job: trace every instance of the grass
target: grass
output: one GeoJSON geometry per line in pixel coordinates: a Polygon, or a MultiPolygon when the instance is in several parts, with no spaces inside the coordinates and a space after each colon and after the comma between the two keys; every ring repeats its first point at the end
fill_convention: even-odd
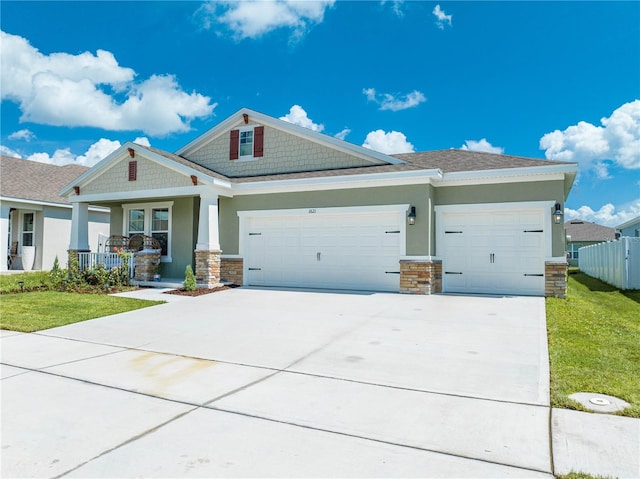
{"type": "Polygon", "coordinates": [[[49,291],[34,292],[13,294],[5,294],[0,297],[0,329],[5,329],[24,332],[33,332],[83,321],[100,317],[124,312],[164,303],[160,301],[150,301],[118,297],[101,294],[85,294],[49,291]]]}
{"type": "Polygon", "coordinates": [[[23,282],[22,288],[26,291],[43,288],[44,287],[50,287],[51,283],[48,271],[39,271],[35,272],[5,275],[0,275],[0,293],[4,293],[17,292],[21,291],[21,287],[19,283],[23,282]]]}
{"type": "Polygon", "coordinates": [[[640,417],[640,291],[623,292],[598,280],[581,273],[569,274],[567,299],[547,298],[546,303],[551,375],[551,403],[553,407],[585,410],[582,406],[566,397],[576,392],[595,392],[614,396],[629,402],[632,406],[617,414],[633,417],[640,417]]]}
{"type": "Polygon", "coordinates": [[[163,303],[159,301],[149,301],[111,296],[104,294],[95,294],[97,289],[93,288],[94,294],[87,294],[88,289],[83,293],[54,291],[53,283],[48,272],[44,271],[7,275],[0,275],[0,329],[4,329],[25,332],[33,332],[96,318],[151,306],[163,303]]]}

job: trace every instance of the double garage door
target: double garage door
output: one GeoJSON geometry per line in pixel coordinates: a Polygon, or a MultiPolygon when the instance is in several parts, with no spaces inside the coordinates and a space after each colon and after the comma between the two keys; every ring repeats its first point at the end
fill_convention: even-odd
{"type": "Polygon", "coordinates": [[[437,254],[443,261],[443,288],[446,292],[531,295],[544,295],[545,244],[550,244],[550,224],[546,224],[544,208],[485,210],[441,207],[437,209],[437,254]]]}
{"type": "Polygon", "coordinates": [[[246,283],[250,285],[386,291],[399,291],[399,259],[405,252],[405,220],[407,206],[395,207],[347,208],[330,208],[260,212],[245,212],[241,214],[241,248],[244,258],[246,283]]]}

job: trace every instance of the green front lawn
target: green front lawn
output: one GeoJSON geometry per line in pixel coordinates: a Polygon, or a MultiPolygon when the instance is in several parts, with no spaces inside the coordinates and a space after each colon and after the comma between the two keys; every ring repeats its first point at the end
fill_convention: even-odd
{"type": "Polygon", "coordinates": [[[6,294],[0,295],[0,329],[5,329],[24,332],[32,332],[128,311],[164,303],[160,301],[150,301],[118,297],[101,294],[85,294],[50,291],[39,291],[37,292],[6,294]]]}
{"type": "Polygon", "coordinates": [[[551,406],[575,409],[583,409],[578,403],[569,400],[567,396],[576,392],[595,392],[622,398],[632,405],[620,414],[640,418],[640,291],[622,292],[582,273],[569,274],[568,299],[547,298],[546,302],[551,378],[551,406]]]}

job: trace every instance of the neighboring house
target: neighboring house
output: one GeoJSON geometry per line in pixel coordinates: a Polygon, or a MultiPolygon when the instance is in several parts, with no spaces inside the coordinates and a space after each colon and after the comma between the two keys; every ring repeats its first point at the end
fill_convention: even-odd
{"type": "Polygon", "coordinates": [[[390,291],[423,294],[438,292],[546,295],[564,296],[566,289],[566,265],[563,223],[554,223],[554,212],[560,212],[577,173],[577,164],[458,150],[386,155],[244,108],[172,154],[128,142],[71,183],[62,192],[73,205],[77,219],[71,241],[71,250],[87,249],[86,212],[89,203],[111,208],[111,235],[144,234],[156,238],[162,246],[163,277],[184,278],[185,265],[193,265],[200,287],[211,287],[221,281],[247,285],[390,291]]]}
{"type": "Polygon", "coordinates": [[[640,237],[640,216],[617,226],[615,230],[619,232],[620,236],[633,237],[640,237]]]}
{"type": "Polygon", "coordinates": [[[578,266],[579,250],[582,247],[600,243],[608,241],[612,241],[616,239],[616,229],[577,219],[574,219],[565,223],[565,230],[567,237],[567,249],[566,253],[570,266],[578,266]]]}
{"type": "MultiPolygon", "coordinates": [[[[50,270],[57,255],[61,266],[65,268],[70,241],[72,208],[66,197],[60,196],[59,191],[78,176],[86,172],[88,168],[77,165],[58,166],[1,155],[0,169],[0,239],[8,254],[0,261],[0,272],[9,269],[19,270],[23,268],[25,245],[33,254],[32,270],[50,270]]],[[[88,233],[93,249],[97,247],[98,233],[109,234],[109,210],[104,207],[90,207],[88,211],[88,233]]]]}

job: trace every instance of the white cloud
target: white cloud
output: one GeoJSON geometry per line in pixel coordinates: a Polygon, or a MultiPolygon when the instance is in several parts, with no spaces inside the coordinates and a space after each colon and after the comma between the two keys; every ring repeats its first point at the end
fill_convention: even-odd
{"type": "Polygon", "coordinates": [[[23,129],[13,133],[8,136],[8,139],[13,140],[22,140],[28,142],[31,140],[36,138],[36,135],[34,133],[27,129],[23,129]]]}
{"type": "Polygon", "coordinates": [[[0,145],[0,154],[16,158],[22,158],[22,155],[15,151],[9,148],[4,145],[0,145]]]}
{"type": "Polygon", "coordinates": [[[593,169],[599,178],[610,178],[608,171],[608,161],[612,162],[625,169],[640,169],[640,100],[636,99],[619,107],[610,116],[601,119],[602,126],[596,126],[590,123],[583,121],[568,127],[563,131],[558,130],[545,134],[540,140],[540,148],[545,150],[546,159],[578,162],[583,170],[593,169]]]}
{"type": "Polygon", "coordinates": [[[386,132],[380,129],[368,133],[362,146],[367,148],[387,154],[411,153],[415,151],[414,146],[409,142],[404,134],[396,131],[386,132]]]}
{"type": "Polygon", "coordinates": [[[335,137],[341,140],[345,140],[346,137],[352,130],[348,128],[344,128],[343,130],[335,134],[334,137],[335,137]]]}
{"type": "MultiPolygon", "coordinates": [[[[404,12],[402,12],[401,8],[400,8],[404,2],[404,0],[392,0],[390,3],[392,4],[392,8],[397,17],[402,17],[404,16],[404,12]]],[[[387,2],[387,0],[381,0],[381,5],[385,5],[387,2]]]]}
{"type": "Polygon", "coordinates": [[[116,131],[129,130],[140,130],[151,135],[162,135],[190,130],[190,120],[210,116],[217,104],[210,102],[210,98],[195,92],[189,93],[183,91],[173,75],[153,75],[146,80],[135,81],[135,70],[120,66],[112,53],[99,49],[95,55],[88,52],[77,55],[62,53],[42,54],[25,39],[19,36],[0,32],[3,47],[0,59],[0,81],[2,85],[2,99],[17,102],[22,113],[20,121],[24,121],[57,126],[87,126],[116,131]]]}
{"type": "MultiPolygon", "coordinates": [[[[76,164],[91,167],[122,146],[119,141],[102,138],[91,145],[83,155],[76,155],[71,152],[70,148],[58,149],[51,155],[45,152],[36,153],[29,155],[26,159],[39,162],[57,165],[76,164]]],[[[145,146],[151,146],[147,137],[139,137],[134,140],[135,143],[145,146]]]]}
{"type": "Polygon", "coordinates": [[[385,110],[398,111],[414,107],[426,101],[426,98],[422,92],[416,90],[406,95],[393,95],[388,93],[382,94],[378,94],[374,88],[363,88],[363,93],[367,98],[368,101],[372,101],[380,105],[380,110],[385,110]]]}
{"type": "Polygon", "coordinates": [[[297,105],[293,105],[290,109],[290,111],[287,115],[280,117],[280,121],[281,120],[310,129],[317,132],[322,132],[324,129],[324,125],[314,123],[308,116],[305,110],[301,106],[297,105]]]}
{"type": "Polygon", "coordinates": [[[504,148],[496,146],[494,146],[484,138],[478,141],[472,140],[466,140],[465,143],[461,147],[461,149],[465,150],[482,152],[495,153],[500,154],[504,153],[504,148]]]}
{"type": "Polygon", "coordinates": [[[602,206],[599,210],[595,211],[590,206],[582,206],[576,209],[565,208],[565,220],[580,219],[611,227],[619,225],[639,216],[640,216],[640,197],[630,203],[625,205],[617,212],[614,205],[609,203],[602,206]]]}
{"type": "Polygon", "coordinates": [[[143,146],[149,147],[151,146],[150,141],[145,137],[138,137],[132,142],[143,146]]]}
{"type": "Polygon", "coordinates": [[[446,23],[452,27],[452,15],[447,15],[441,8],[439,4],[437,4],[432,12],[437,19],[436,24],[439,29],[444,29],[446,23]]]}
{"type": "Polygon", "coordinates": [[[244,1],[210,1],[201,6],[195,14],[200,18],[205,29],[210,29],[213,23],[220,23],[227,27],[237,40],[249,38],[254,39],[262,36],[275,30],[283,28],[291,30],[291,39],[301,39],[313,24],[322,23],[326,9],[332,7],[335,0],[302,1],[296,0],[246,0],[244,1]]]}

